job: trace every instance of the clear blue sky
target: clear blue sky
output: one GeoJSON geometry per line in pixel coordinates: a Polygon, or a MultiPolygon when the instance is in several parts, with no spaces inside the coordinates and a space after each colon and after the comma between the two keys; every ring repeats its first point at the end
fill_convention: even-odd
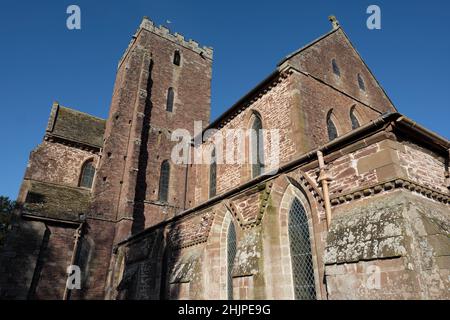
{"type": "Polygon", "coordinates": [[[448,138],[450,113],[450,0],[406,1],[340,1],[334,0],[296,1],[249,1],[239,0],[215,1],[211,0],[197,1],[143,1],[81,1],[6,1],[2,0],[0,6],[0,104],[1,108],[0,119],[0,195],[16,198],[30,151],[42,141],[52,101],[56,100],[65,105],[102,117],[107,117],[117,63],[143,16],[148,16],[158,24],[165,24],[166,20],[170,20],[169,28],[214,49],[212,96],[212,119],[218,116],[273,70],[280,58],[332,29],[327,19],[329,14],[335,14],[346,32],[400,111],[432,130],[448,138]],[[71,4],[80,5],[82,13],[82,30],[70,32],[66,27],[66,7],[71,4]],[[380,5],[382,13],[382,29],[370,31],[366,27],[366,8],[371,4],[380,5]]]}

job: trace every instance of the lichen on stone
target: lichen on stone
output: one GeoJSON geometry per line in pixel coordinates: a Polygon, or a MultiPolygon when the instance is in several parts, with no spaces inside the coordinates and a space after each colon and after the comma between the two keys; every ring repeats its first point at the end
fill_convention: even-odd
{"type": "Polygon", "coordinates": [[[379,204],[372,202],[363,207],[359,207],[349,211],[333,219],[331,227],[328,234],[324,258],[326,264],[357,262],[361,260],[369,260],[381,258],[388,258],[400,256],[406,254],[405,244],[403,234],[403,223],[402,212],[404,208],[403,204],[393,203],[394,204],[385,203],[379,204]]]}
{"type": "Polygon", "coordinates": [[[238,276],[253,275],[257,273],[259,268],[258,263],[260,256],[261,249],[260,246],[260,233],[259,228],[254,228],[247,231],[239,242],[235,259],[234,264],[233,272],[233,276],[238,276]]]}

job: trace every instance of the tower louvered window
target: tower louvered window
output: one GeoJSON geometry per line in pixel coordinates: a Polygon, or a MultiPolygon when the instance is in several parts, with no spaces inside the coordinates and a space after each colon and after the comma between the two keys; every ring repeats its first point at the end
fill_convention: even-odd
{"type": "Polygon", "coordinates": [[[335,124],[332,119],[332,111],[330,111],[327,116],[327,128],[328,136],[330,141],[336,139],[338,136],[337,129],[335,124]]]}
{"type": "Polygon", "coordinates": [[[290,208],[288,228],[289,236],[291,259],[294,294],[296,300],[312,300],[316,299],[316,294],[314,274],[310,238],[308,223],[305,209],[299,200],[295,198],[290,208]]]}
{"type": "Polygon", "coordinates": [[[167,98],[167,100],[166,111],[171,112],[173,111],[174,99],[174,90],[172,87],[168,89],[167,98]]]}
{"type": "Polygon", "coordinates": [[[264,161],[263,155],[264,153],[264,146],[262,128],[262,123],[261,119],[259,115],[255,115],[252,127],[254,140],[253,138],[251,143],[252,171],[252,178],[259,176],[263,173],[264,165],[263,167],[264,161]]]}
{"type": "Polygon", "coordinates": [[[178,50],[174,52],[174,58],[173,63],[178,66],[180,66],[181,60],[180,52],[178,50]]]}
{"type": "Polygon", "coordinates": [[[210,174],[210,183],[209,194],[210,198],[215,196],[216,194],[217,174],[217,170],[216,153],[214,148],[211,154],[210,174]]]}
{"type": "Polygon", "coordinates": [[[91,188],[92,186],[95,173],[95,169],[93,163],[93,161],[87,161],[83,166],[81,174],[79,186],[82,187],[87,188],[91,188]]]}
{"type": "Polygon", "coordinates": [[[232,272],[233,274],[234,261],[236,254],[237,249],[236,238],[236,233],[235,228],[233,222],[230,222],[230,224],[228,228],[227,237],[227,295],[229,300],[233,300],[233,281],[232,272]]]}
{"type": "Polygon", "coordinates": [[[168,161],[169,160],[162,161],[160,174],[159,189],[159,201],[163,202],[167,202],[168,200],[169,187],[170,173],[170,165],[168,161]]]}

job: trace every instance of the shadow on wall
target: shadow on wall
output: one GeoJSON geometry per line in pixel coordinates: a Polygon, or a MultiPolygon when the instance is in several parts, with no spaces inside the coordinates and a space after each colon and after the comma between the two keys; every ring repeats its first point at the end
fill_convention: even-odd
{"type": "Polygon", "coordinates": [[[133,218],[132,233],[134,234],[144,230],[145,226],[144,203],[146,196],[148,186],[147,179],[147,168],[149,156],[148,149],[148,143],[150,131],[151,113],[153,105],[151,100],[153,83],[152,74],[153,66],[153,62],[151,59],[148,72],[149,75],[146,88],[147,94],[145,103],[144,114],[142,121],[141,140],[138,164],[138,170],[135,191],[135,196],[133,218]]]}
{"type": "Polygon", "coordinates": [[[19,209],[12,218],[11,230],[8,234],[4,245],[0,250],[0,299],[59,299],[63,299],[65,285],[67,279],[66,268],[70,264],[73,247],[73,237],[75,228],[53,224],[48,224],[37,221],[25,220],[20,216],[19,209]]]}
{"type": "MultiPolygon", "coordinates": [[[[117,248],[114,257],[113,271],[111,275],[111,293],[107,298],[113,299],[128,300],[166,299],[176,292],[169,293],[169,273],[172,268],[171,263],[178,260],[178,251],[172,249],[173,240],[178,238],[178,230],[169,225],[165,228],[150,230],[141,238],[121,247],[117,248]]],[[[150,131],[151,114],[153,106],[152,97],[153,77],[152,79],[153,63],[151,59],[149,66],[149,76],[146,89],[147,93],[142,123],[141,140],[138,163],[138,171],[135,190],[135,196],[133,217],[132,234],[139,233],[145,229],[144,201],[146,197],[148,187],[147,174],[147,169],[149,157],[148,146],[150,131]]]]}
{"type": "Polygon", "coordinates": [[[171,225],[165,228],[154,229],[141,238],[125,246],[118,248],[115,258],[115,264],[112,284],[114,292],[110,298],[121,300],[151,300],[176,298],[179,294],[178,292],[171,290],[169,283],[170,279],[170,272],[173,268],[173,263],[179,259],[179,250],[173,250],[173,241],[178,238],[179,231],[171,225]]]}

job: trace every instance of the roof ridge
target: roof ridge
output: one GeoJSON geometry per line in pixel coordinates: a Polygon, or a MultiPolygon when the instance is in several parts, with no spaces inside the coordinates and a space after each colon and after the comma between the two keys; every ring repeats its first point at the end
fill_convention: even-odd
{"type": "Polygon", "coordinates": [[[322,40],[335,32],[340,29],[341,29],[341,26],[336,26],[338,27],[334,28],[328,32],[319,37],[312,41],[308,43],[302,47],[289,54],[282,59],[277,65],[277,67],[278,67],[287,60],[291,58],[301,52],[312,46],[318,42],[322,40]]]}
{"type": "Polygon", "coordinates": [[[98,119],[99,120],[106,121],[106,119],[102,118],[99,117],[82,111],[69,107],[65,106],[59,104],[59,107],[64,109],[70,111],[80,114],[85,115],[89,117],[98,119]]]}

